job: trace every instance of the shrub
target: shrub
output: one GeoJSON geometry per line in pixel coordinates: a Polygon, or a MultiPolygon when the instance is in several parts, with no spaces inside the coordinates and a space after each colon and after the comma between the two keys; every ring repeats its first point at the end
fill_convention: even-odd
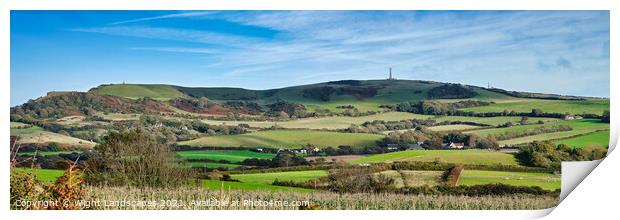
{"type": "Polygon", "coordinates": [[[89,184],[95,184],[119,186],[154,187],[167,187],[176,186],[188,183],[191,179],[193,175],[190,169],[179,166],[175,154],[168,145],[156,141],[153,137],[141,130],[140,129],[118,132],[112,132],[103,138],[105,142],[95,147],[96,152],[87,163],[86,178],[89,184]]]}

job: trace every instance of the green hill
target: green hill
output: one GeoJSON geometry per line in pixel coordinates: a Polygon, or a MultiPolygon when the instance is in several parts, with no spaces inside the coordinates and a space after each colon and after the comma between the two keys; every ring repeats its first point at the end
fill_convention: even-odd
{"type": "Polygon", "coordinates": [[[479,100],[496,102],[493,105],[469,108],[464,110],[478,112],[500,112],[505,111],[530,112],[532,108],[539,108],[546,112],[582,114],[587,113],[600,115],[605,110],[609,110],[609,99],[602,99],[521,92],[515,92],[492,88],[492,89],[467,85],[459,86],[462,90],[455,90],[455,94],[444,94],[443,98],[433,92],[446,92],[437,88],[455,86],[454,84],[428,81],[412,80],[341,80],[314,84],[294,86],[267,90],[254,90],[239,88],[213,87],[209,88],[153,84],[116,84],[104,85],[91,89],[91,93],[124,97],[134,99],[144,97],[148,97],[160,100],[166,100],[181,97],[191,97],[196,98],[205,97],[212,101],[223,103],[227,101],[248,101],[263,105],[272,103],[281,100],[305,105],[309,111],[319,111],[323,109],[327,109],[333,112],[341,112],[345,110],[341,107],[350,105],[361,111],[380,110],[379,105],[422,100],[430,97],[443,102],[451,102],[465,100],[479,100]]]}
{"type": "Polygon", "coordinates": [[[166,85],[146,84],[111,84],[107,85],[103,85],[93,89],[90,91],[96,94],[102,94],[123,97],[134,99],[148,97],[155,99],[162,100],[166,100],[181,97],[185,97],[186,95],[173,86],[166,85]]]}

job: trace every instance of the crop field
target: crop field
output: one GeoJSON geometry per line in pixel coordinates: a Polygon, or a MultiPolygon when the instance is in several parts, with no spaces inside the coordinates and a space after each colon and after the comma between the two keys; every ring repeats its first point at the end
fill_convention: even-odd
{"type": "Polygon", "coordinates": [[[285,149],[298,148],[308,144],[312,144],[321,147],[331,146],[336,147],[341,145],[345,145],[357,147],[366,146],[375,146],[377,141],[384,137],[382,135],[354,133],[345,133],[322,131],[296,130],[272,130],[270,131],[262,131],[238,135],[214,136],[204,137],[189,141],[179,142],[179,145],[201,146],[224,147],[248,147],[246,148],[260,147],[281,148],[285,149]]]}
{"type": "Polygon", "coordinates": [[[31,173],[35,174],[38,179],[46,183],[50,183],[55,182],[57,178],[63,175],[65,171],[63,170],[44,169],[40,169],[34,168],[36,169],[26,168],[13,168],[11,169],[16,169],[18,172],[31,173]]]}
{"type": "Polygon", "coordinates": [[[65,135],[60,134],[47,131],[40,127],[36,126],[33,126],[28,128],[22,129],[10,129],[11,136],[16,136],[20,137],[19,143],[49,143],[54,142],[59,144],[75,146],[90,148],[95,146],[96,143],[89,141],[76,138],[65,135]]]}
{"type": "Polygon", "coordinates": [[[223,185],[223,189],[228,190],[228,189],[232,190],[251,191],[285,191],[306,192],[310,192],[314,190],[310,189],[296,187],[277,186],[269,184],[260,183],[238,182],[233,182],[213,180],[203,180],[202,182],[204,188],[212,190],[220,190],[223,185]]]}
{"type": "Polygon", "coordinates": [[[463,124],[455,124],[453,125],[445,125],[429,127],[427,128],[433,131],[441,132],[442,131],[459,131],[475,129],[484,128],[480,126],[469,125],[463,124]]]}
{"type": "Polygon", "coordinates": [[[392,162],[397,161],[433,161],[438,160],[442,162],[453,163],[473,164],[480,165],[494,165],[498,164],[507,165],[519,165],[513,154],[498,152],[483,150],[409,150],[407,151],[401,151],[383,154],[370,155],[350,162],[355,164],[364,163],[392,162]]]}
{"type": "Polygon", "coordinates": [[[443,173],[442,171],[425,171],[403,170],[387,170],[389,171],[384,171],[377,173],[380,174],[385,175],[394,179],[394,187],[398,188],[407,187],[411,187],[427,185],[430,186],[438,185],[441,181],[441,177],[443,173]]]}
{"type": "Polygon", "coordinates": [[[499,183],[520,186],[538,186],[547,190],[553,190],[560,189],[561,185],[561,179],[559,175],[544,173],[513,172],[503,171],[493,171],[471,170],[465,169],[461,174],[457,185],[477,185],[499,183]]]}
{"type": "MultiPolygon", "coordinates": [[[[306,189],[286,187],[275,187],[263,190],[257,190],[248,184],[228,182],[221,188],[221,181],[205,181],[205,187],[201,188],[196,187],[192,188],[188,187],[173,190],[152,188],[145,189],[122,187],[87,187],[86,194],[86,200],[117,201],[127,200],[132,201],[159,201],[163,200],[182,201],[207,201],[215,199],[221,200],[239,201],[247,200],[254,201],[258,200],[267,201],[308,201],[310,205],[323,209],[340,210],[530,210],[550,208],[558,204],[559,198],[554,196],[511,195],[501,196],[463,196],[441,195],[425,195],[379,194],[342,194],[324,191],[311,191],[306,189]]],[[[241,202],[239,206],[205,206],[198,203],[190,203],[186,206],[142,206],[138,205],[120,206],[103,206],[95,204],[91,209],[121,209],[128,210],[159,209],[163,210],[176,209],[199,210],[209,209],[214,210],[290,210],[297,210],[300,206],[248,206],[241,202]]]]}
{"type": "Polygon", "coordinates": [[[261,128],[268,128],[276,125],[285,128],[323,129],[341,129],[346,128],[353,124],[358,125],[368,121],[378,120],[391,121],[398,121],[408,119],[419,119],[428,118],[429,116],[420,115],[404,112],[386,112],[372,115],[356,117],[338,116],[330,117],[312,118],[298,119],[294,120],[277,122],[271,121],[231,121],[209,120],[202,120],[206,123],[216,125],[224,124],[229,125],[247,124],[252,127],[261,128]]]}
{"type": "Polygon", "coordinates": [[[597,132],[576,137],[562,140],[554,142],[557,144],[565,144],[572,147],[579,148],[579,147],[592,146],[604,147],[607,148],[610,144],[610,131],[599,131],[601,132],[597,132]]]}
{"type": "Polygon", "coordinates": [[[610,99],[591,99],[583,101],[557,100],[527,99],[517,99],[504,102],[498,101],[496,102],[498,103],[487,106],[482,106],[462,109],[462,110],[477,112],[502,112],[505,110],[519,112],[531,112],[532,109],[536,108],[541,109],[545,112],[563,113],[568,112],[575,114],[589,113],[594,114],[601,115],[605,110],[609,110],[610,106],[610,99]]]}
{"type": "Polygon", "coordinates": [[[285,181],[304,182],[308,180],[315,179],[322,177],[327,175],[327,171],[323,170],[309,170],[305,171],[300,171],[278,172],[261,173],[241,174],[237,174],[231,175],[231,177],[245,183],[253,183],[272,184],[274,180],[285,181]]]}
{"type": "Polygon", "coordinates": [[[177,154],[182,158],[188,160],[194,160],[207,159],[216,161],[225,160],[233,163],[240,162],[246,159],[252,158],[267,159],[271,159],[276,156],[274,154],[262,153],[246,150],[226,150],[218,151],[212,150],[210,151],[178,151],[177,154]]]}

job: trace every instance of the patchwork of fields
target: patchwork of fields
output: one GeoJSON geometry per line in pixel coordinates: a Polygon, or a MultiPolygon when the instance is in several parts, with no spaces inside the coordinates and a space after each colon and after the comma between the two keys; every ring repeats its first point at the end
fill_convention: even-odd
{"type": "MultiPolygon", "coordinates": [[[[32,126],[27,128],[10,128],[10,136],[17,136],[20,138],[19,141],[21,143],[57,143],[63,145],[77,146],[79,147],[90,148],[95,147],[96,143],[90,141],[84,140],[69,136],[52,132],[47,131],[40,127],[36,126],[32,126]]],[[[10,126],[18,126],[18,124],[13,124],[10,126]]]]}
{"type": "Polygon", "coordinates": [[[604,111],[609,109],[610,99],[590,99],[583,101],[552,100],[536,99],[519,99],[503,100],[495,100],[496,104],[485,106],[466,108],[462,110],[477,112],[502,112],[505,110],[519,112],[531,112],[532,109],[540,109],[546,112],[550,112],[563,113],[568,112],[574,114],[592,113],[600,115],[604,111]]]}
{"type": "Polygon", "coordinates": [[[382,154],[371,155],[349,162],[354,164],[402,161],[423,161],[428,162],[433,161],[437,161],[449,163],[456,163],[480,165],[495,165],[499,164],[504,165],[518,165],[518,162],[513,154],[484,150],[409,150],[407,151],[400,151],[382,154]]]}
{"type": "Polygon", "coordinates": [[[381,139],[384,135],[353,133],[345,133],[322,131],[296,130],[272,130],[268,131],[262,131],[238,135],[214,136],[204,137],[194,140],[179,142],[179,145],[200,146],[223,147],[245,147],[250,148],[263,147],[289,149],[299,148],[306,145],[311,144],[320,147],[332,146],[335,147],[342,145],[353,146],[376,146],[376,142],[381,139]]]}

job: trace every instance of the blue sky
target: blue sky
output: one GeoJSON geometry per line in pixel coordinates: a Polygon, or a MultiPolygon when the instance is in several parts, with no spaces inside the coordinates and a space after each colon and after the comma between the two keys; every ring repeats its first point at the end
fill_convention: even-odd
{"type": "Polygon", "coordinates": [[[604,11],[11,11],[11,106],[16,105],[43,95],[48,91],[67,90],[85,91],[100,84],[125,82],[130,83],[157,83],[199,87],[241,87],[253,89],[264,89],[344,79],[386,79],[388,67],[392,67],[396,78],[441,81],[486,86],[488,82],[495,87],[513,90],[604,97],[609,97],[609,11],[604,11]]]}

